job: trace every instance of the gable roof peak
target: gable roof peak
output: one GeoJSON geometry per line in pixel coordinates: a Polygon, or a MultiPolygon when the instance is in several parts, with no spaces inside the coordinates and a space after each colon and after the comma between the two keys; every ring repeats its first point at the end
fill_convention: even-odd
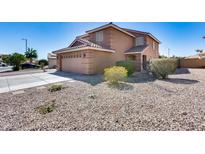
{"type": "Polygon", "coordinates": [[[96,28],[86,31],[87,34],[95,32],[109,27],[112,27],[122,32],[127,34],[128,35],[133,36],[131,37],[136,37],[134,35],[124,30],[120,27],[116,25],[111,22],[109,23],[96,28]]]}

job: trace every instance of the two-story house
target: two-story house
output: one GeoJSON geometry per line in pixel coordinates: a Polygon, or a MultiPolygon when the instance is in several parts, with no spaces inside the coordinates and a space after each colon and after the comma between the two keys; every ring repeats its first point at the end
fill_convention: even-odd
{"type": "Polygon", "coordinates": [[[112,23],[110,23],[88,31],[87,30],[85,35],[77,36],[75,40],[67,47],[59,50],[53,51],[57,56],[57,69],[61,71],[81,73],[84,74],[91,74],[102,73],[105,68],[115,65],[117,61],[126,60],[131,60],[135,62],[136,66],[136,71],[141,71],[145,65],[148,60],[159,57],[159,47],[160,41],[155,37],[151,33],[128,29],[122,28],[112,23]]]}

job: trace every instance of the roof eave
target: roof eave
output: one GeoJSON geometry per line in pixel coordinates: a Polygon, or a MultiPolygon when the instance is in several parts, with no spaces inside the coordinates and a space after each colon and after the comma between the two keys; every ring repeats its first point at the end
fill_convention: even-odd
{"type": "Polygon", "coordinates": [[[80,35],[75,38],[82,38],[90,35],[86,34],[82,34],[84,35],[80,35]]]}
{"type": "Polygon", "coordinates": [[[89,47],[80,47],[82,48],[77,48],[69,50],[70,49],[63,49],[62,51],[56,50],[58,51],[54,51],[51,53],[56,53],[57,54],[61,53],[72,52],[84,50],[88,50],[88,49],[92,50],[105,51],[103,52],[115,53],[115,50],[105,49],[101,48],[89,47]]]}
{"type": "Polygon", "coordinates": [[[127,53],[123,53],[126,54],[141,54],[143,52],[125,52],[127,53]]]}
{"type": "Polygon", "coordinates": [[[147,35],[154,39],[156,41],[160,44],[161,44],[161,41],[160,41],[154,36],[150,33],[147,34],[147,35]]]}
{"type": "Polygon", "coordinates": [[[73,41],[68,47],[71,47],[77,40],[78,42],[78,40],[77,36],[73,41]]]}

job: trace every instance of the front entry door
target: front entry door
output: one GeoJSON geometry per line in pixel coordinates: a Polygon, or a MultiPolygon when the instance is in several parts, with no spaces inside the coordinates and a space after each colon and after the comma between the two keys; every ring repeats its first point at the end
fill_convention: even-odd
{"type": "Polygon", "coordinates": [[[147,66],[147,56],[145,55],[143,55],[143,69],[146,70],[147,66]]]}

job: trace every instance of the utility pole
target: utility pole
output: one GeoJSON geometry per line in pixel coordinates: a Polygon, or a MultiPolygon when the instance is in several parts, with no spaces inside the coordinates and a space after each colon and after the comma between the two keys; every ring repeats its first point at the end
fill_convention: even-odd
{"type": "Polygon", "coordinates": [[[169,58],[170,51],[169,47],[168,50],[168,56],[169,58]]]}
{"type": "Polygon", "coordinates": [[[25,38],[21,39],[25,41],[25,50],[27,51],[28,50],[27,43],[27,39],[25,38]]]}

